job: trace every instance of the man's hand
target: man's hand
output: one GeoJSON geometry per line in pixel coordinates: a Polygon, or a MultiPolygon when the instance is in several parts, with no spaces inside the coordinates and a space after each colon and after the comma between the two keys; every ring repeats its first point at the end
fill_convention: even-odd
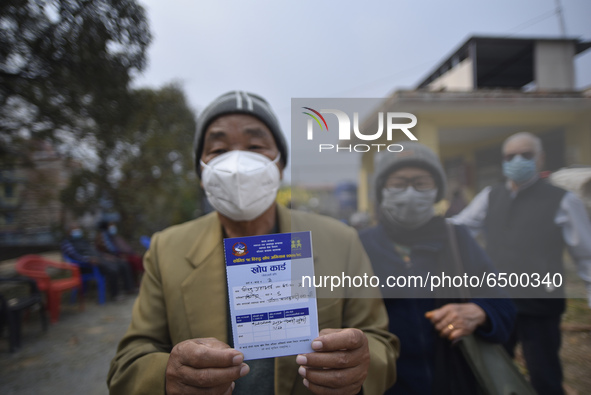
{"type": "Polygon", "coordinates": [[[234,380],[244,376],[249,373],[249,367],[243,361],[243,354],[224,343],[214,338],[202,338],[183,341],[175,346],[172,350],[166,368],[166,395],[189,394],[201,394],[224,395],[231,394],[234,387],[234,380]]]}
{"type": "Polygon", "coordinates": [[[433,324],[441,337],[445,337],[450,340],[454,340],[466,335],[473,333],[477,327],[486,323],[487,316],[483,309],[479,306],[473,303],[463,303],[459,304],[448,304],[438,309],[427,312],[425,315],[433,324]]]}
{"type": "Polygon", "coordinates": [[[358,394],[367,376],[370,360],[368,341],[364,333],[360,329],[349,328],[347,329],[324,329],[320,332],[320,336],[313,341],[312,348],[317,352],[306,354],[298,355],[296,361],[300,366],[299,373],[304,379],[304,385],[316,394],[358,394]]]}

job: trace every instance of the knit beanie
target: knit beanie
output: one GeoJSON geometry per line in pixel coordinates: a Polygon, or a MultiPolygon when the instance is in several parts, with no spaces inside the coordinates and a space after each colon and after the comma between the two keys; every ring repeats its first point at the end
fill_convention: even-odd
{"type": "Polygon", "coordinates": [[[200,161],[203,150],[203,143],[206,131],[208,127],[213,121],[221,116],[231,114],[245,114],[253,116],[259,119],[270,129],[281,156],[280,161],[286,166],[288,157],[286,141],[278,121],[273,111],[267,101],[263,98],[255,94],[241,91],[231,91],[217,98],[204,109],[198,118],[194,142],[195,165],[197,174],[201,177],[200,161]]]}
{"type": "Polygon", "coordinates": [[[375,190],[378,203],[382,200],[382,191],[389,175],[394,171],[404,167],[415,167],[424,169],[430,172],[436,183],[438,190],[435,203],[443,198],[446,187],[446,178],[445,173],[438,157],[431,149],[424,145],[416,142],[405,142],[397,143],[403,147],[403,150],[399,152],[381,151],[375,154],[375,190]]]}

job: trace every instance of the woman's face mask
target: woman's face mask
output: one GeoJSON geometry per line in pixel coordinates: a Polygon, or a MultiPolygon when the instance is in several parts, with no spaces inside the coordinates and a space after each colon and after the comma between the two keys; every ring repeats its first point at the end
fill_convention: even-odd
{"type": "Polygon", "coordinates": [[[405,188],[384,188],[382,191],[382,201],[380,207],[381,212],[384,218],[388,223],[409,229],[415,229],[427,223],[434,215],[433,205],[437,195],[437,189],[418,191],[411,186],[405,188]]]}
{"type": "Polygon", "coordinates": [[[276,164],[280,159],[279,153],[273,161],[261,154],[248,151],[234,150],[218,156],[207,163],[200,162],[203,167],[202,174],[202,181],[208,200],[216,210],[227,217],[236,221],[248,221],[256,218],[268,209],[275,200],[280,183],[280,173],[276,164]]]}

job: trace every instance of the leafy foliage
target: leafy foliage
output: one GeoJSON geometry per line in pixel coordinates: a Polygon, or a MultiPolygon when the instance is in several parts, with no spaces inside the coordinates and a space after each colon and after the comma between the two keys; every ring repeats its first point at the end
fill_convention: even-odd
{"type": "Polygon", "coordinates": [[[105,170],[111,174],[107,182],[100,172],[85,170],[78,172],[72,180],[71,185],[62,193],[62,198],[77,214],[81,214],[89,208],[99,206],[105,197],[121,215],[121,226],[123,233],[136,239],[140,234],[150,234],[167,226],[194,218],[198,213],[199,185],[194,172],[192,149],[192,143],[195,126],[195,114],[189,107],[183,92],[178,85],[169,85],[159,90],[141,89],[133,92],[132,116],[126,127],[118,137],[111,155],[113,159],[106,164],[105,170]]]}
{"type": "Polygon", "coordinates": [[[194,176],[191,147],[195,124],[195,116],[179,86],[171,85],[158,90],[145,89],[133,90],[129,88],[132,78],[146,66],[146,51],[151,39],[145,12],[136,0],[2,0],[0,4],[0,168],[14,168],[16,162],[21,166],[32,153],[37,142],[49,140],[71,155],[75,168],[68,187],[61,192],[61,199],[67,209],[77,215],[102,210],[118,211],[121,216],[121,229],[125,235],[136,237],[194,217],[198,199],[198,184],[194,176]]]}
{"type": "Polygon", "coordinates": [[[142,70],[146,62],[146,49],[151,39],[144,10],[135,0],[2,0],[0,4],[0,129],[5,143],[13,143],[24,138],[49,138],[59,141],[59,132],[70,132],[78,138],[109,125],[118,125],[124,115],[129,83],[133,73],[142,70]]]}

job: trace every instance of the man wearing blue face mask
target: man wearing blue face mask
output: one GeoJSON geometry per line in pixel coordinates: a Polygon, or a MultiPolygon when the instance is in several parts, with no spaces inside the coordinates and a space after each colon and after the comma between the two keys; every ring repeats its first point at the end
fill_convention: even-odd
{"type": "MultiPolygon", "coordinates": [[[[454,218],[454,222],[467,225],[475,235],[481,230],[485,231],[487,250],[500,273],[539,273],[542,277],[547,274],[563,273],[562,255],[565,245],[577,265],[580,277],[586,282],[588,301],[591,308],[591,225],[583,204],[574,194],[553,186],[538,176],[544,159],[541,140],[533,134],[522,132],[508,137],[503,146],[503,173],[507,178],[506,185],[486,188],[474,198],[470,205],[454,218]]],[[[559,353],[561,339],[560,330],[561,314],[565,311],[564,289],[545,286],[536,289],[544,294],[538,297],[524,298],[523,290],[511,289],[518,312],[517,324],[511,340],[506,346],[511,353],[517,342],[521,343],[533,386],[539,394],[563,394],[562,375],[559,353]]]]}
{"type": "Polygon", "coordinates": [[[339,222],[328,218],[289,210],[276,204],[275,199],[288,157],[287,145],[277,120],[268,103],[258,95],[236,91],[219,96],[199,116],[194,146],[196,170],[209,201],[215,212],[155,234],[144,258],[145,271],[139,296],[134,307],[131,324],[111,365],[108,382],[111,394],[258,394],[262,395],[277,394],[381,394],[394,382],[397,339],[387,331],[387,315],[381,299],[317,298],[320,335],[312,344],[313,353],[250,361],[246,364],[242,353],[232,347],[232,339],[222,238],[239,237],[306,230],[311,231],[314,246],[315,274],[319,276],[333,270],[353,276],[371,272],[371,266],[355,231],[339,222]]]}
{"type": "MultiPolygon", "coordinates": [[[[84,237],[84,233],[78,223],[74,222],[69,225],[69,235],[62,241],[61,246],[62,253],[75,261],[89,265],[96,265],[105,277],[109,286],[111,297],[115,300],[121,300],[119,280],[122,280],[124,290],[128,293],[133,293],[133,286],[131,270],[127,264],[113,255],[102,253],[96,250],[88,240],[84,237]]],[[[83,270],[88,270],[84,267],[83,270]]]]}

